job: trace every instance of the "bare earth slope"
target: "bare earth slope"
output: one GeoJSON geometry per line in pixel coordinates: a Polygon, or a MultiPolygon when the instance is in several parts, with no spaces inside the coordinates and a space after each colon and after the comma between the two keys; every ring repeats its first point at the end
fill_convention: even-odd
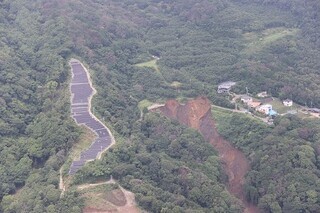
{"type": "Polygon", "coordinates": [[[218,133],[213,119],[211,113],[211,105],[208,99],[204,97],[200,97],[189,101],[186,104],[182,105],[175,100],[168,100],[164,106],[158,108],[167,117],[178,120],[181,123],[197,130],[202,134],[206,141],[210,142],[218,152],[225,171],[228,176],[229,180],[227,187],[230,193],[240,199],[245,207],[245,212],[258,212],[257,208],[247,203],[245,197],[243,187],[245,180],[245,176],[250,168],[249,163],[244,154],[240,151],[232,146],[231,143],[222,138],[218,133]]]}

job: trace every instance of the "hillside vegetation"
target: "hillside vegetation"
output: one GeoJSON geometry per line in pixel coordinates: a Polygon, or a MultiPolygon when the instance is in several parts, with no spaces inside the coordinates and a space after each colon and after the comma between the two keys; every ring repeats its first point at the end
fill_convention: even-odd
{"type": "MultiPolygon", "coordinates": [[[[102,160],[88,165],[74,177],[74,184],[106,178],[112,173],[124,187],[135,192],[138,204],[144,209],[154,212],[184,212],[188,211],[209,212],[239,212],[242,208],[234,197],[227,192],[225,186],[226,178],[216,153],[203,139],[201,135],[176,123],[148,112],[139,122],[141,113],[138,106],[144,99],[152,102],[178,97],[182,100],[204,94],[216,105],[232,107],[226,97],[215,92],[220,82],[230,80],[238,82],[233,91],[244,94],[246,86],[252,95],[265,90],[280,99],[291,98],[297,103],[313,107],[320,107],[320,1],[302,0],[68,0],[2,0],[0,4],[0,154],[0,212],[81,212],[84,203],[75,188],[69,189],[64,196],[60,197],[58,172],[72,146],[82,133],[70,117],[68,82],[70,72],[66,62],[73,56],[88,64],[97,93],[93,100],[95,113],[113,127],[121,143],[105,154],[102,160]],[[155,63],[149,63],[153,56],[160,57],[155,63]]],[[[217,118],[220,133],[246,154],[251,161],[252,170],[246,178],[248,200],[259,207],[262,212],[316,212],[320,209],[319,182],[319,122],[314,120],[301,120],[293,116],[276,119],[274,127],[267,127],[245,117],[220,113],[223,117],[217,118]]]]}

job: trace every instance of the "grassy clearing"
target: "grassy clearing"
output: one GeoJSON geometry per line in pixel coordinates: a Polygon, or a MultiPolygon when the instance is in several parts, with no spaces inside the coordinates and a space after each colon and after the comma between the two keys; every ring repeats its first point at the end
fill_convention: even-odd
{"type": "Polygon", "coordinates": [[[111,184],[103,184],[95,186],[90,187],[80,190],[81,194],[90,193],[105,193],[113,191],[111,190],[119,189],[119,185],[117,184],[109,183],[111,184]]]}
{"type": "Polygon", "coordinates": [[[247,48],[244,50],[246,54],[251,54],[253,53],[261,50],[271,43],[276,41],[286,36],[293,36],[297,34],[298,30],[298,29],[293,28],[293,29],[284,28],[280,27],[282,28],[273,28],[265,30],[259,33],[254,33],[252,32],[243,34],[243,35],[245,39],[248,43],[247,48]]]}
{"type": "Polygon", "coordinates": [[[292,104],[294,105],[291,107],[284,106],[281,100],[277,98],[274,98],[273,102],[268,103],[272,105],[274,110],[278,112],[279,114],[286,113],[287,113],[287,111],[293,110],[297,110],[301,108],[301,106],[296,104],[292,104]]]}
{"type": "Polygon", "coordinates": [[[73,160],[79,160],[81,152],[86,150],[89,147],[96,137],[96,135],[89,129],[83,126],[81,126],[81,132],[82,132],[78,142],[73,145],[67,160],[63,167],[63,171],[64,175],[68,173],[68,170],[73,160]]]}
{"type": "Polygon", "coordinates": [[[183,84],[177,81],[173,81],[170,85],[172,87],[176,88],[180,88],[182,85],[183,84]]]}
{"type": "Polygon", "coordinates": [[[212,106],[211,109],[212,115],[216,123],[216,126],[219,130],[219,124],[223,124],[227,122],[232,116],[235,113],[243,118],[248,118],[260,123],[262,123],[262,121],[256,117],[253,117],[252,114],[241,113],[237,112],[232,112],[228,110],[219,108],[220,107],[212,106]]]}
{"type": "Polygon", "coordinates": [[[297,114],[298,117],[302,119],[305,119],[312,118],[310,114],[310,113],[307,112],[305,113],[299,111],[297,114]]]}
{"type": "Polygon", "coordinates": [[[214,106],[213,105],[211,109],[212,115],[213,117],[216,122],[217,127],[219,124],[220,123],[227,118],[230,118],[232,115],[234,113],[227,110],[224,110],[220,108],[218,108],[214,106]]]}
{"type": "Polygon", "coordinates": [[[157,64],[157,59],[155,59],[145,62],[136,64],[135,66],[142,67],[147,67],[155,69],[157,72],[160,72],[159,68],[157,64]]]}
{"type": "Polygon", "coordinates": [[[138,103],[138,107],[142,112],[143,109],[148,107],[152,105],[154,103],[146,99],[143,100],[138,103]]]}
{"type": "Polygon", "coordinates": [[[84,199],[85,197],[85,205],[86,207],[90,207],[101,210],[108,211],[116,211],[118,206],[122,206],[126,204],[126,199],[124,194],[121,190],[117,184],[105,184],[97,186],[96,186],[84,189],[79,191],[79,192],[84,199]]]}

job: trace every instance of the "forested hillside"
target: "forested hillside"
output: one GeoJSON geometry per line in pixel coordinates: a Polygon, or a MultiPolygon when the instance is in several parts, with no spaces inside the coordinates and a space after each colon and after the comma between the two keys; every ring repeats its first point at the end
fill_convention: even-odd
{"type": "Polygon", "coordinates": [[[65,52],[69,41],[63,19],[58,18],[49,20],[41,14],[39,4],[35,2],[31,3],[26,1],[1,1],[0,17],[1,21],[0,27],[1,35],[0,44],[1,48],[0,59],[0,107],[1,111],[0,122],[0,185],[1,212],[43,212],[46,207],[49,212],[65,212],[78,205],[78,201],[72,193],[63,199],[59,199],[60,192],[57,188],[59,179],[58,171],[74,141],[78,138],[79,132],[75,124],[69,117],[69,96],[67,89],[68,70],[65,52]],[[68,202],[69,208],[64,204],[68,202]]]}
{"type": "Polygon", "coordinates": [[[320,185],[319,172],[320,125],[319,120],[315,121],[305,121],[293,116],[282,117],[276,120],[274,128],[269,128],[256,122],[250,118],[234,114],[230,115],[223,113],[222,114],[216,113],[216,118],[219,124],[219,131],[225,138],[230,140],[234,145],[244,151],[251,160],[252,169],[247,175],[246,191],[248,199],[252,202],[258,204],[260,208],[266,212],[316,212],[320,210],[319,199],[319,189],[320,185]]]}
{"type": "MultiPolygon", "coordinates": [[[[76,191],[70,190],[60,197],[58,172],[73,144],[80,139],[81,132],[70,117],[68,82],[70,75],[68,61],[72,56],[81,59],[90,69],[94,85],[98,92],[93,101],[94,111],[114,129],[121,143],[105,155],[102,160],[86,167],[75,176],[74,183],[86,182],[114,175],[123,186],[135,192],[138,204],[144,209],[154,212],[183,212],[189,211],[210,212],[239,212],[242,207],[233,196],[228,193],[224,185],[227,181],[216,153],[198,133],[151,113],[147,113],[140,122],[138,103],[143,100],[162,101],[171,98],[185,99],[205,95],[216,105],[232,107],[227,98],[216,93],[218,83],[229,80],[236,81],[235,92],[245,92],[246,86],[253,95],[264,90],[281,99],[290,98],[297,103],[311,107],[320,107],[320,2],[310,0],[67,0],[1,0],[0,5],[0,158],[0,212],[81,212],[83,202],[76,191]],[[135,65],[156,59],[156,67],[135,65]]],[[[247,176],[247,197],[250,202],[258,205],[262,212],[318,212],[320,208],[319,175],[320,132],[318,121],[301,120],[293,116],[276,119],[275,127],[267,127],[245,117],[220,113],[216,118],[220,133],[247,155],[251,162],[252,169],[247,176]]]]}

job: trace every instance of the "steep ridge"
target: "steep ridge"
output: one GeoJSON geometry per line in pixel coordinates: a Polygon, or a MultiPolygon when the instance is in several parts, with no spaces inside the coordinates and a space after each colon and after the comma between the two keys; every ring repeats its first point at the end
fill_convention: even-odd
{"type": "Polygon", "coordinates": [[[197,130],[202,134],[206,141],[210,142],[218,152],[225,171],[228,176],[229,181],[227,187],[229,192],[242,201],[245,208],[245,212],[252,213],[259,212],[257,208],[246,201],[243,187],[245,180],[245,176],[250,168],[249,163],[245,156],[242,152],[235,148],[218,134],[214,121],[211,115],[211,105],[209,100],[204,97],[200,97],[189,101],[186,104],[182,105],[175,100],[168,100],[164,106],[158,108],[165,116],[177,120],[181,123],[197,130]]]}

